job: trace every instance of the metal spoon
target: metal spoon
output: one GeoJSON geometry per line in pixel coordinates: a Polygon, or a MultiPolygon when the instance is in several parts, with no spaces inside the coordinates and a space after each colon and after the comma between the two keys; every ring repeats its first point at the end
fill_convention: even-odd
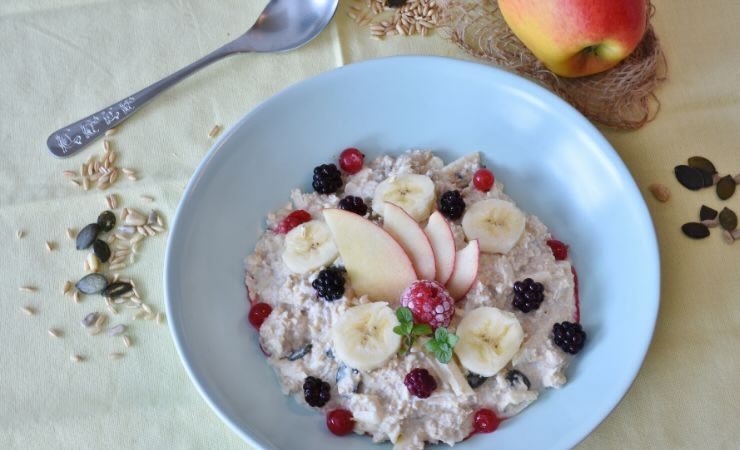
{"type": "Polygon", "coordinates": [[[317,36],[330,22],[337,8],[338,0],[271,0],[252,27],[243,35],[186,67],[140,91],[94,114],[80,120],[57,131],[48,138],[47,145],[52,154],[61,157],[69,156],[79,151],[100,137],[108,130],[118,125],[130,117],[148,102],[159,94],[200,69],[223,58],[237,53],[260,52],[282,52],[297,48],[307,43],[317,36]]]}

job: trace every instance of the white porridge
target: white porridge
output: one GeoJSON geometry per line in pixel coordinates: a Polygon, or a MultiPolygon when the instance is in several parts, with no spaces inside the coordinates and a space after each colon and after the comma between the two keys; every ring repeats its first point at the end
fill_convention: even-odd
{"type": "Polygon", "coordinates": [[[337,171],[320,174],[329,193],[291,191],[289,204],[267,215],[267,228],[246,260],[246,284],[252,305],[265,305],[257,322],[260,345],[277,375],[284,394],[293,395],[298,402],[326,413],[338,410],[351,412],[354,433],[371,435],[374,442],[391,441],[396,449],[423,449],[426,443],[454,444],[476,432],[477,413],[483,409],[500,420],[512,417],[536,400],[543,388],[558,388],[566,382],[565,369],[585,338],[578,323],[574,277],[569,260],[554,256],[547,227],[535,216],[519,211],[498,180],[485,193],[472,179],[482,166],[477,152],[446,165],[430,152],[414,150],[397,157],[383,156],[366,163],[355,174],[341,173],[341,187],[337,187],[337,171]],[[572,334],[582,334],[568,354],[552,337],[555,323],[565,323],[572,334]],[[402,308],[414,314],[407,330],[417,326],[420,335],[412,341],[403,331],[402,308]]]}

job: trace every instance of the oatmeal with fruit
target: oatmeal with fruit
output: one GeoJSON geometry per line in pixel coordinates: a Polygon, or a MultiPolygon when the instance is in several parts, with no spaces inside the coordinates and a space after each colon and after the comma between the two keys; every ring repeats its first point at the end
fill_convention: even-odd
{"type": "Polygon", "coordinates": [[[248,320],[259,330],[259,344],[276,373],[283,392],[326,415],[327,428],[336,435],[354,433],[370,435],[375,442],[391,441],[396,449],[422,449],[427,442],[453,445],[475,433],[488,433],[535,401],[543,389],[561,387],[566,381],[565,372],[572,356],[581,350],[587,337],[580,325],[575,272],[568,259],[568,246],[554,239],[540,219],[519,209],[475,153],[446,164],[431,152],[412,150],[397,157],[385,155],[367,163],[356,148],[341,153],[338,166],[328,163],[314,168],[313,192],[291,191],[289,204],[267,216],[267,229],[261,236],[253,253],[246,258],[246,284],[252,305],[248,320]]]}

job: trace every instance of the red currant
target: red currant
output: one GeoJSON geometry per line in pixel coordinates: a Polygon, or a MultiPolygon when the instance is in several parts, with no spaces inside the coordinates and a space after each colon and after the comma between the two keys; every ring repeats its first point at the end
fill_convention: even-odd
{"type": "Polygon", "coordinates": [[[278,225],[274,231],[279,234],[283,234],[287,233],[296,227],[308,221],[312,220],[311,214],[304,210],[296,210],[284,218],[278,225]]]}
{"type": "Polygon", "coordinates": [[[364,160],[364,154],[355,148],[348,148],[341,152],[339,159],[339,164],[342,170],[350,174],[354,174],[358,172],[362,169],[364,160]]]}
{"type": "Polygon", "coordinates": [[[474,186],[479,190],[483,192],[487,192],[492,188],[494,184],[495,178],[492,172],[486,168],[482,168],[474,173],[473,180],[474,186]]]}
{"type": "Polygon", "coordinates": [[[561,261],[567,259],[568,255],[568,246],[562,242],[558,240],[551,239],[546,241],[547,244],[551,249],[554,256],[557,261],[561,261]]]}
{"type": "Polygon", "coordinates": [[[248,315],[248,320],[255,328],[259,329],[263,323],[270,314],[273,308],[268,304],[264,303],[255,303],[251,308],[248,315]]]}
{"type": "Polygon", "coordinates": [[[343,436],[352,432],[354,427],[354,422],[352,413],[350,411],[342,409],[338,409],[328,412],[326,419],[326,423],[329,430],[336,436],[343,436]]]}
{"type": "Polygon", "coordinates": [[[501,419],[498,418],[494,412],[489,409],[484,409],[479,410],[475,413],[473,421],[473,425],[475,432],[480,433],[490,433],[496,430],[501,423],[501,419]]]}

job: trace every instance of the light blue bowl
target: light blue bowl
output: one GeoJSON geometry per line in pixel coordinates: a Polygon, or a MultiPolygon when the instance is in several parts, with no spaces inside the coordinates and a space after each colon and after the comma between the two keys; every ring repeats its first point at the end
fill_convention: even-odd
{"type": "Polygon", "coordinates": [[[483,152],[485,160],[522,208],[539,216],[558,238],[570,244],[572,257],[580,278],[582,322],[589,335],[587,346],[569,369],[569,382],[563,389],[546,391],[537,402],[492,434],[477,436],[457,445],[460,450],[569,448],[581,441],[609,414],[626,392],[638,372],[650,342],[659,306],[659,258],[653,225],[641,195],[622,161],[599,132],[573,108],[546,90],[522,78],[483,65],[435,57],[395,57],[346,66],[292,86],[251,111],[219,139],[194,174],[183,196],[169,238],[165,263],[165,296],[171,331],[186,370],[207,402],[240,436],[259,449],[385,449],[360,436],[337,438],[327,432],[322,415],[302,408],[280,392],[278,382],[257,345],[257,334],[247,322],[248,305],[244,284],[243,258],[250,253],[264,226],[265,213],[287,202],[291,187],[309,188],[313,166],[332,161],[345,147],[359,147],[371,158],[386,153],[396,154],[410,148],[431,149],[448,161],[475,150],[483,152]]]}

